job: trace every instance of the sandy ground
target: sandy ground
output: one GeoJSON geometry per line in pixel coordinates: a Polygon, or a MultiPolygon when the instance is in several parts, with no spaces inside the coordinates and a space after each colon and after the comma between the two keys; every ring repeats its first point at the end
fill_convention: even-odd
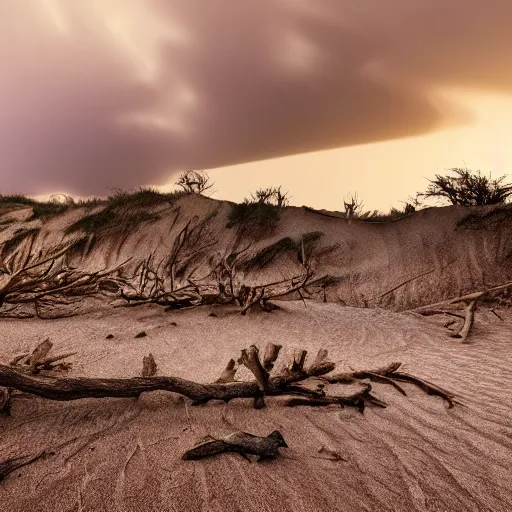
{"type": "Polygon", "coordinates": [[[504,313],[504,322],[487,312],[478,313],[471,345],[463,345],[447,337],[441,322],[380,310],[347,308],[334,304],[285,303],[283,311],[241,317],[218,309],[218,317],[208,316],[209,309],[165,313],[158,307],[122,309],[75,318],[48,321],[34,320],[0,320],[0,348],[3,361],[49,336],[56,350],[77,350],[71,375],[104,376],[133,376],[139,374],[143,355],[153,352],[161,375],[170,374],[205,382],[216,379],[228,360],[250,344],[280,343],[285,347],[283,358],[298,346],[314,352],[324,346],[341,369],[374,367],[401,360],[406,370],[453,391],[465,405],[448,410],[442,401],[406,384],[407,398],[384,384],[374,384],[375,394],[389,404],[387,409],[368,408],[363,415],[351,408],[286,408],[279,399],[269,400],[266,410],[253,410],[249,400],[192,407],[176,395],[162,392],[146,394],[137,399],[91,399],[60,403],[26,396],[15,398],[11,418],[0,418],[0,458],[48,450],[55,454],[11,474],[0,486],[0,510],[11,511],[295,511],[512,511],[512,317],[504,313]],[[289,445],[275,461],[252,464],[236,454],[226,454],[200,461],[182,461],[179,456],[204,435],[221,436],[240,429],[264,436],[279,428],[289,445]],[[322,458],[321,446],[337,451],[345,459],[336,462],[322,458]],[[144,338],[133,338],[142,329],[149,334],[144,338]]]}

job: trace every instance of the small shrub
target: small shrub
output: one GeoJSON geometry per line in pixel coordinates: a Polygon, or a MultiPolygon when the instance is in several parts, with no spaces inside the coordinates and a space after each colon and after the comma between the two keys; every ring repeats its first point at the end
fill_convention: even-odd
{"type": "Polygon", "coordinates": [[[9,195],[7,196],[0,196],[0,205],[13,206],[22,205],[31,207],[33,211],[32,216],[27,220],[34,220],[38,219],[42,220],[46,220],[54,216],[62,213],[69,209],[72,205],[60,202],[54,199],[49,201],[40,201],[21,195],[9,195]]]}
{"type": "Polygon", "coordinates": [[[502,204],[512,195],[512,184],[504,183],[506,175],[499,178],[493,179],[482,174],[480,170],[472,171],[467,169],[455,168],[450,169],[456,176],[444,176],[436,174],[434,180],[429,180],[430,184],[425,193],[418,193],[418,197],[431,198],[439,198],[448,200],[452,205],[475,206],[480,206],[502,204]]]}
{"type": "Polygon", "coordinates": [[[273,244],[257,252],[255,256],[254,256],[243,264],[244,269],[258,268],[261,269],[266,267],[276,259],[280,255],[287,252],[293,252],[297,251],[297,243],[289,237],[285,237],[273,244]]]}
{"type": "Polygon", "coordinates": [[[144,210],[164,204],[172,204],[185,194],[181,192],[163,193],[151,188],[140,188],[133,192],[117,191],[105,200],[101,201],[94,200],[78,203],[78,205],[90,207],[104,204],[104,209],[96,213],[84,216],[66,229],[66,235],[80,231],[92,234],[111,227],[121,232],[130,227],[141,223],[156,220],[160,217],[155,214],[144,210]]]}
{"type": "Polygon", "coordinates": [[[211,180],[209,176],[203,171],[196,171],[190,170],[181,174],[178,180],[175,184],[182,189],[183,192],[189,194],[201,194],[208,190],[212,188],[214,184],[211,180]]]}
{"type": "Polygon", "coordinates": [[[389,213],[382,213],[377,210],[370,212],[366,212],[362,215],[355,217],[359,220],[369,222],[381,222],[379,223],[391,222],[408,216],[412,214],[415,210],[411,210],[406,207],[402,210],[392,207],[389,213]]]}
{"type": "Polygon", "coordinates": [[[250,202],[247,198],[243,203],[231,205],[232,207],[228,218],[228,222],[226,227],[231,228],[237,226],[248,227],[253,226],[259,228],[268,229],[274,226],[279,219],[280,215],[280,210],[276,205],[260,202],[250,202]]]}
{"type": "Polygon", "coordinates": [[[304,234],[298,241],[288,237],[283,238],[271,245],[260,250],[251,258],[242,265],[246,269],[257,268],[261,269],[266,267],[270,264],[280,255],[286,253],[295,253],[298,261],[302,264],[302,239],[304,242],[304,251],[307,258],[311,257],[318,241],[325,235],[321,232],[317,231],[304,234]]]}
{"type": "Polygon", "coordinates": [[[288,192],[284,192],[281,190],[281,186],[277,187],[271,187],[264,189],[260,189],[256,190],[255,194],[251,194],[252,202],[276,205],[279,208],[283,208],[289,205],[289,201],[288,192]]]}

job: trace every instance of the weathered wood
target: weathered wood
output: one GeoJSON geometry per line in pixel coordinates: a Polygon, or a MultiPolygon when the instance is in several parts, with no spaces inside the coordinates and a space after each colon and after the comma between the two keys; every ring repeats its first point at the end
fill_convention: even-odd
{"type": "Polygon", "coordinates": [[[487,295],[493,292],[505,290],[508,288],[512,287],[512,282],[508,282],[503,284],[480,291],[475,292],[471,293],[461,296],[427,305],[420,306],[406,312],[421,312],[422,310],[429,309],[438,308],[441,306],[446,306],[458,303],[463,302],[471,301],[483,298],[487,295]]]}
{"type": "Polygon", "coordinates": [[[29,352],[25,352],[20,354],[15,355],[9,363],[9,365],[14,366],[15,366],[23,359],[30,355],[30,353],[29,352]]]}
{"type": "Polygon", "coordinates": [[[448,404],[448,408],[453,408],[455,404],[460,404],[454,399],[454,395],[433,384],[406,373],[401,373],[395,372],[392,376],[393,379],[402,381],[412,383],[419,387],[429,395],[435,395],[440,397],[444,399],[448,404]]]}
{"type": "MultiPolygon", "coordinates": [[[[0,386],[11,387],[18,390],[52,400],[63,401],[85,398],[124,397],[136,397],[145,392],[163,390],[180,394],[200,403],[205,403],[211,400],[229,401],[235,398],[253,398],[261,396],[262,390],[258,381],[242,382],[202,384],[176,377],[165,377],[161,376],[147,377],[117,378],[51,377],[30,375],[9,366],[0,364],[0,386]]],[[[289,373],[269,377],[265,394],[272,395],[286,394],[286,389],[289,384],[303,380],[314,375],[319,376],[334,370],[334,363],[325,362],[312,373],[289,373]]]]}
{"type": "Polygon", "coordinates": [[[37,367],[43,364],[43,362],[53,345],[48,338],[36,346],[36,348],[31,352],[28,360],[28,364],[32,373],[37,373],[37,367]]]}
{"type": "Polygon", "coordinates": [[[293,361],[290,368],[290,371],[293,372],[303,371],[304,367],[305,360],[307,355],[307,351],[302,349],[295,349],[293,357],[293,361]]]}
{"type": "Polygon", "coordinates": [[[226,367],[223,371],[220,377],[214,382],[219,383],[223,383],[234,382],[237,369],[236,367],[236,363],[234,359],[231,359],[228,363],[226,367]]]}
{"type": "Polygon", "coordinates": [[[463,343],[467,343],[467,339],[473,326],[474,322],[474,318],[476,306],[476,301],[473,299],[465,309],[464,323],[459,331],[450,335],[450,337],[455,338],[461,339],[463,343]]]}
{"type": "Polygon", "coordinates": [[[278,456],[280,447],[288,448],[288,446],[282,435],[279,431],[275,431],[265,437],[261,437],[248,433],[239,431],[231,434],[221,439],[209,438],[208,440],[201,442],[183,454],[182,459],[187,460],[193,460],[211,456],[226,452],[234,452],[246,455],[254,455],[259,456],[258,461],[265,459],[272,459],[278,456]]]}
{"type": "Polygon", "coordinates": [[[242,349],[241,356],[238,361],[239,364],[243,364],[245,366],[252,372],[255,377],[258,384],[263,391],[268,391],[269,387],[268,386],[269,374],[265,368],[262,365],[259,358],[259,352],[258,348],[254,344],[248,349],[242,349]]]}
{"type": "MultiPolygon", "coordinates": [[[[324,405],[333,404],[354,406],[363,411],[366,403],[384,407],[384,403],[371,394],[371,385],[360,380],[369,380],[391,385],[405,396],[405,391],[394,381],[405,381],[416,385],[429,394],[435,394],[447,400],[451,408],[455,402],[452,394],[435,385],[408,374],[396,372],[402,363],[394,362],[382,368],[329,375],[335,368],[335,363],[327,361],[327,351],[321,349],[312,365],[305,368],[306,350],[296,350],[292,366],[277,375],[270,375],[260,362],[258,348],[254,345],[247,349],[242,350],[239,364],[244,364],[253,374],[256,380],[247,382],[234,380],[236,372],[234,360],[230,360],[220,379],[212,384],[203,384],[175,377],[155,377],[156,365],[151,354],[143,359],[143,376],[123,379],[63,378],[42,373],[35,375],[20,368],[0,364],[0,389],[13,389],[54,400],[74,400],[84,398],[123,397],[138,397],[141,393],[159,390],[163,390],[180,394],[193,400],[193,405],[204,404],[211,400],[229,401],[235,398],[253,398],[255,408],[265,408],[265,396],[298,395],[308,398],[290,402],[291,405],[324,405]],[[355,382],[359,382],[362,386],[355,395],[341,394],[334,384],[355,382]]],[[[265,350],[273,362],[277,346],[267,346],[265,350]]]]}
{"type": "Polygon", "coordinates": [[[326,360],[328,356],[328,352],[327,349],[320,348],[318,352],[316,357],[312,365],[313,366],[315,366],[321,363],[326,360]]]}
{"type": "Polygon", "coordinates": [[[70,357],[77,354],[77,352],[67,352],[69,353],[60,354],[58,355],[45,358],[40,364],[44,368],[46,369],[50,369],[52,364],[54,363],[70,357]]]}
{"type": "Polygon", "coordinates": [[[143,357],[143,366],[142,371],[141,373],[142,377],[151,377],[156,375],[157,371],[157,366],[154,358],[152,354],[150,352],[148,355],[143,357]]]}
{"type": "Polygon", "coordinates": [[[263,367],[266,371],[270,372],[272,369],[282,347],[282,345],[277,345],[272,343],[268,343],[265,347],[263,355],[263,367]]]}

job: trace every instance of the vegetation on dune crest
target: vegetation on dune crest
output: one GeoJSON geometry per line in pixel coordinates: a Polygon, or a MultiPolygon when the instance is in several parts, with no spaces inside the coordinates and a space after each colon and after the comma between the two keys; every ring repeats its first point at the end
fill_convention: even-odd
{"type": "Polygon", "coordinates": [[[255,202],[245,199],[243,203],[237,204],[233,204],[229,215],[226,227],[230,228],[235,227],[248,227],[253,226],[257,228],[269,229],[275,226],[280,216],[280,211],[278,207],[274,205],[265,203],[255,202]]]}
{"type": "Polygon", "coordinates": [[[289,237],[285,237],[259,251],[242,265],[245,270],[256,268],[263,269],[272,263],[279,256],[286,253],[293,253],[301,264],[302,262],[302,244],[304,244],[304,250],[306,258],[310,258],[317,242],[325,235],[321,232],[317,231],[304,234],[301,239],[295,240],[289,237]]]}
{"type": "Polygon", "coordinates": [[[506,175],[493,179],[489,176],[482,175],[480,170],[475,171],[459,168],[453,168],[449,170],[455,174],[455,176],[444,176],[436,174],[434,180],[429,180],[430,184],[425,193],[419,193],[417,197],[432,198],[439,198],[448,200],[452,205],[473,206],[481,206],[501,204],[505,203],[512,194],[512,184],[504,182],[506,175]]]}
{"type": "Polygon", "coordinates": [[[174,184],[181,188],[183,193],[192,194],[202,194],[214,186],[214,182],[210,178],[206,172],[200,171],[188,170],[181,174],[179,178],[174,184]]]}
{"type": "Polygon", "coordinates": [[[281,211],[289,204],[288,192],[283,192],[280,187],[271,187],[264,189],[258,189],[250,198],[245,198],[243,202],[239,204],[233,204],[228,219],[227,228],[238,227],[243,229],[252,228],[260,229],[266,231],[271,230],[279,220],[281,211]]]}
{"type": "Polygon", "coordinates": [[[70,208],[70,205],[65,203],[60,202],[54,199],[47,201],[38,201],[19,194],[17,195],[0,195],[0,205],[10,207],[26,206],[32,208],[33,212],[32,216],[27,220],[45,220],[66,211],[70,208]]]}
{"type": "Polygon", "coordinates": [[[167,204],[171,205],[185,193],[181,192],[162,193],[150,188],[142,188],[134,192],[118,191],[104,201],[99,203],[94,203],[94,206],[101,205],[105,207],[100,211],[83,217],[68,227],[66,231],[66,235],[80,231],[90,234],[94,234],[103,229],[111,227],[123,232],[126,228],[134,227],[144,222],[158,220],[159,216],[145,210],[167,204]]]}
{"type": "MultiPolygon", "coordinates": [[[[34,214],[27,220],[35,220],[39,219],[44,221],[73,209],[82,208],[91,208],[104,205],[106,211],[110,212],[124,208],[132,210],[150,208],[164,204],[171,204],[184,195],[182,191],[163,193],[149,187],[142,187],[133,191],[127,191],[117,190],[111,195],[106,198],[95,198],[83,200],[75,200],[70,196],[60,194],[53,196],[47,201],[40,201],[21,195],[0,195],[0,206],[11,207],[27,206],[32,208],[34,214]]],[[[101,225],[103,221],[107,221],[106,217],[89,221],[84,223],[96,226],[101,225]]],[[[146,220],[142,215],[138,221],[146,220]]],[[[137,221],[137,217],[130,219],[137,221]]],[[[78,227],[70,231],[77,231],[78,227]]]]}

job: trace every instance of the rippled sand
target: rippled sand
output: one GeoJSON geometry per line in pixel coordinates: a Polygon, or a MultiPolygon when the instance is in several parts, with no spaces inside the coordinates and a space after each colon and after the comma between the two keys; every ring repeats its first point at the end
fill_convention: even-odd
{"type": "Polygon", "coordinates": [[[118,310],[112,313],[60,320],[2,320],[0,324],[0,347],[3,361],[49,335],[57,350],[77,350],[71,375],[106,376],[134,376],[140,372],[143,355],[153,352],[161,375],[170,374],[205,382],[217,379],[229,358],[236,356],[241,348],[270,341],[284,345],[283,358],[298,346],[314,353],[323,346],[342,369],[374,368],[393,361],[402,361],[404,369],[455,392],[464,405],[448,410],[442,401],[406,384],[407,398],[384,384],[374,384],[375,394],[389,405],[386,409],[368,408],[363,415],[353,409],[327,408],[285,408],[281,399],[268,400],[268,408],[254,411],[249,400],[193,407],[174,394],[160,392],[144,395],[137,399],[91,399],[60,403],[24,396],[15,399],[11,418],[0,418],[0,454],[2,458],[47,450],[56,453],[8,476],[0,486],[0,510],[11,511],[284,511],[512,511],[512,316],[502,311],[503,322],[486,311],[478,313],[471,344],[463,345],[448,337],[440,321],[380,310],[348,308],[333,304],[286,303],[280,312],[242,317],[218,309],[218,317],[210,317],[206,308],[167,314],[153,307],[118,310]],[[268,463],[251,463],[232,453],[194,462],[179,460],[182,453],[204,435],[220,436],[239,429],[263,436],[279,428],[289,445],[280,458],[268,463]],[[336,451],[345,460],[333,461],[322,458],[321,447],[336,451]],[[144,338],[133,338],[142,329],[149,335],[144,338]],[[115,339],[104,339],[111,332],[115,339]]]}

